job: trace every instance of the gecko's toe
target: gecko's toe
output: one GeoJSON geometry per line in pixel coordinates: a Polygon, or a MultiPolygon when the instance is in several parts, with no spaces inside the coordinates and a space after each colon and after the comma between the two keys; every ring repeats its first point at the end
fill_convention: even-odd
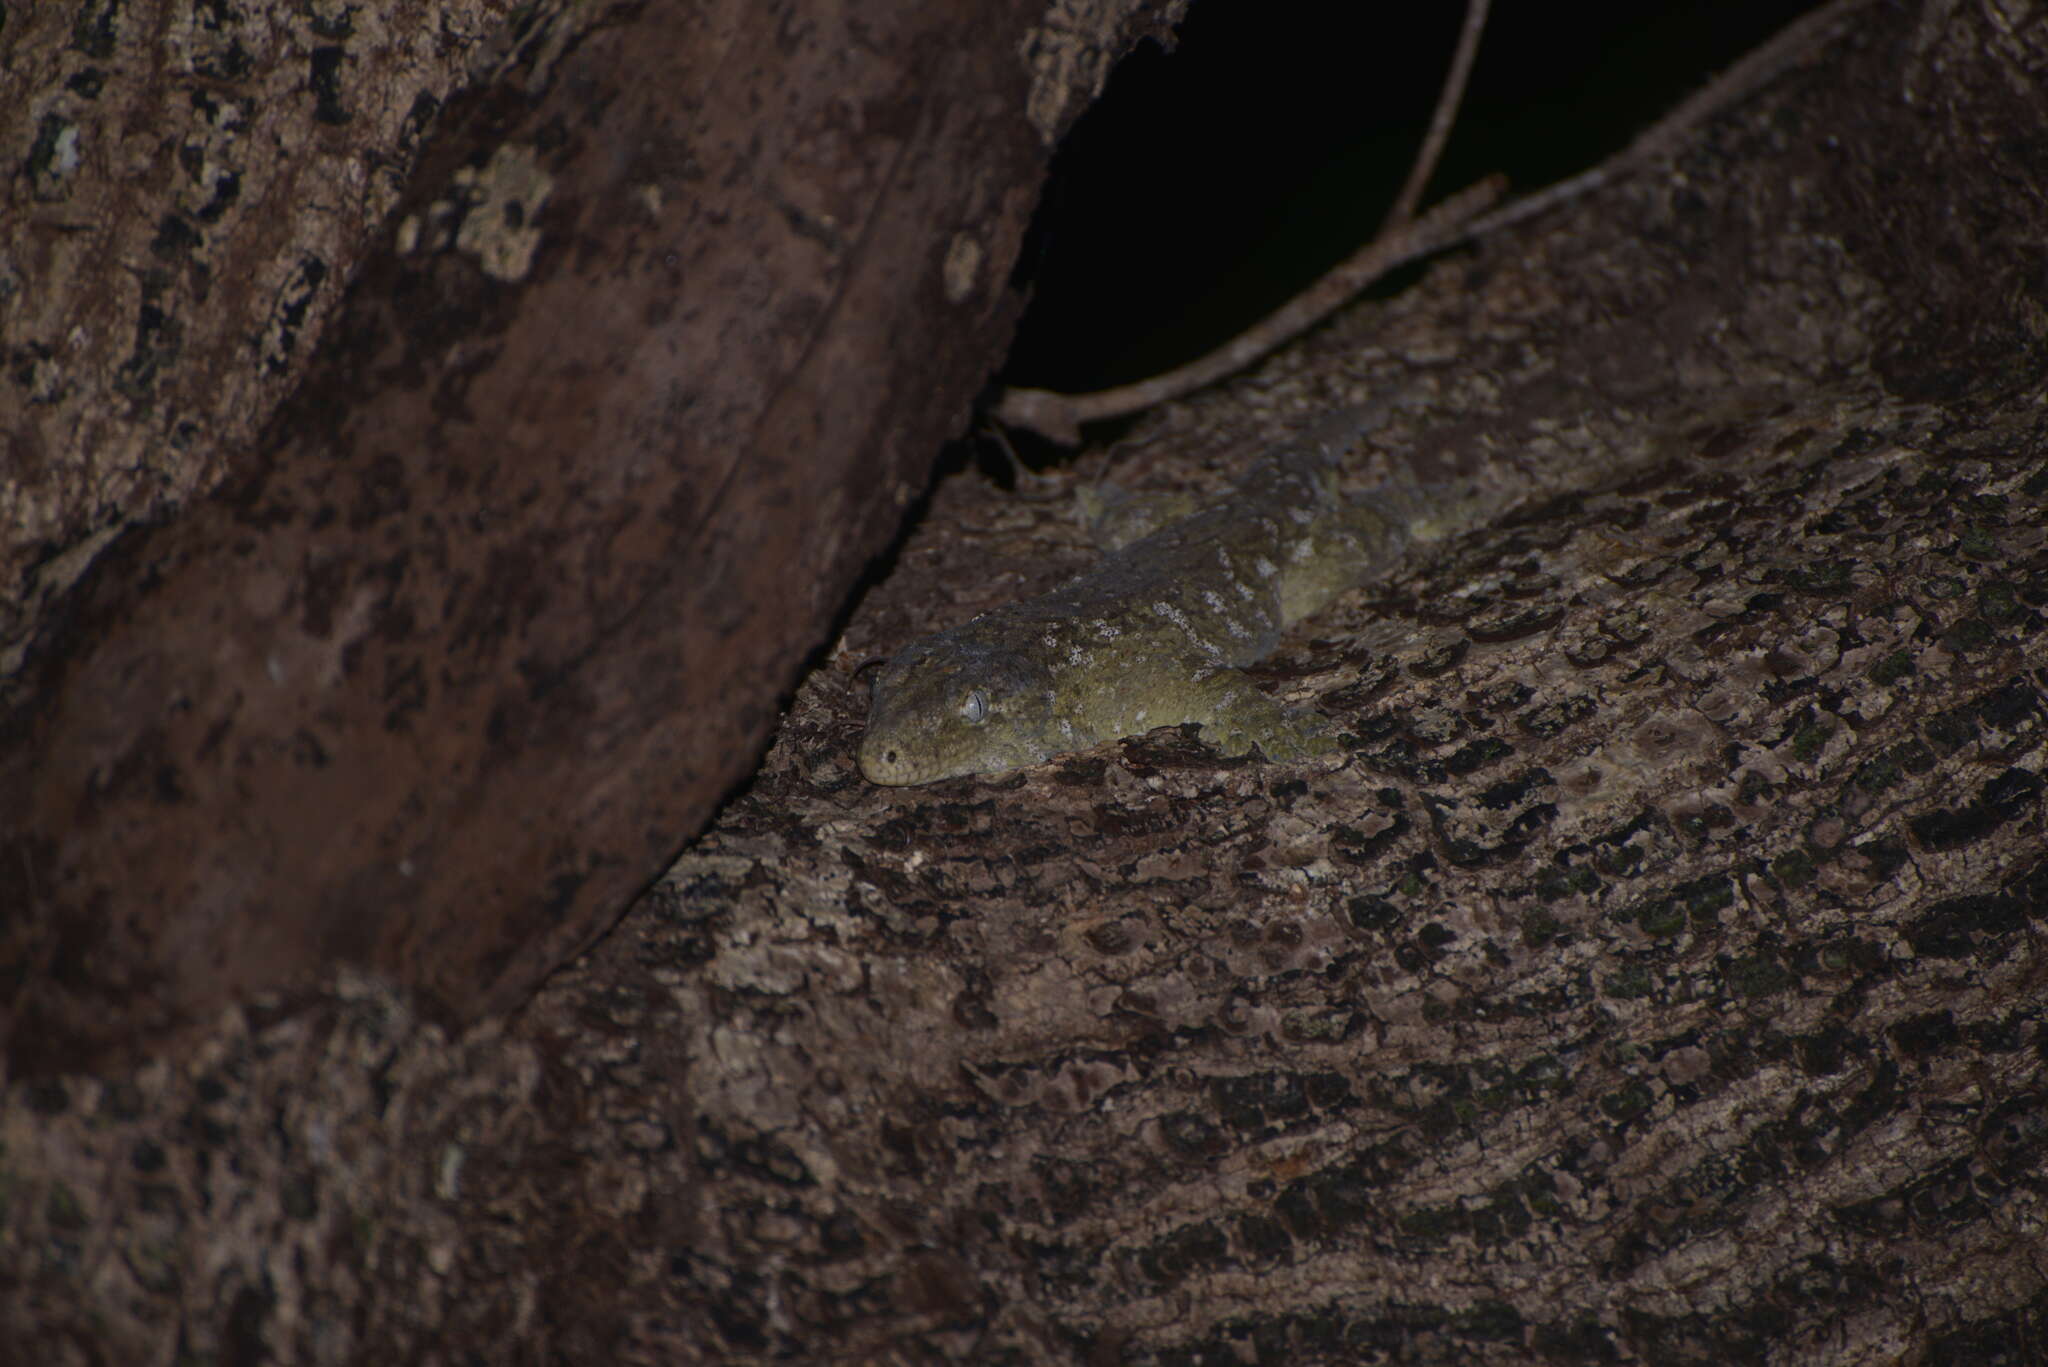
{"type": "Polygon", "coordinates": [[[1341,748],[1335,726],[1319,713],[1305,708],[1289,709],[1287,727],[1274,736],[1271,747],[1263,746],[1269,759],[1284,761],[1320,757],[1337,753],[1341,748]]]}

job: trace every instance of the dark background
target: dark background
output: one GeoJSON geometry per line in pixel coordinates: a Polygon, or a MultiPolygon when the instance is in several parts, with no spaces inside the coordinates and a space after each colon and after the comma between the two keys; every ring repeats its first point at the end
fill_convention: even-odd
{"type": "MultiPolygon", "coordinates": [[[[1001,381],[1078,393],[1142,378],[1199,356],[1269,312],[1371,238],[1408,172],[1449,64],[1464,11],[1456,0],[1380,4],[1364,0],[1194,0],[1173,53],[1149,42],[1119,65],[1104,95],[1063,144],[1017,275],[1034,294],[1001,381]]],[[[1453,136],[1423,206],[1493,171],[1505,172],[1519,193],[1589,168],[1812,5],[1786,0],[1495,0],[1453,136]]]]}

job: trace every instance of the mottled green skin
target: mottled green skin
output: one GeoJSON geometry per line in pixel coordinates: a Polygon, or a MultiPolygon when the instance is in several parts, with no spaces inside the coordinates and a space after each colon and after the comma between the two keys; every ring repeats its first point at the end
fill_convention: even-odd
{"type": "Polygon", "coordinates": [[[1315,447],[1290,447],[1258,464],[1231,497],[1108,555],[1097,568],[1035,599],[1005,606],[905,647],[878,675],[859,761],[866,778],[881,785],[923,784],[962,775],[1000,773],[1159,727],[1199,722],[1203,739],[1228,755],[1244,755],[1255,746],[1270,760],[1295,759],[1335,748],[1315,713],[1285,708],[1257,689],[1238,668],[1270,653],[1286,629],[1361,581],[1399,550],[1409,518],[1401,499],[1349,505],[1337,494],[1326,457],[1315,447]]]}

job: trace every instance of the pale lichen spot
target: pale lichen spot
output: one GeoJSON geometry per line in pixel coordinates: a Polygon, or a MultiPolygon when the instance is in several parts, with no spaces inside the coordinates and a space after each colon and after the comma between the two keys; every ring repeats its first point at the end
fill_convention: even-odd
{"type": "Polygon", "coordinates": [[[76,171],[81,161],[79,130],[75,124],[66,124],[54,139],[48,163],[49,168],[57,177],[68,177],[76,171]]]}
{"type": "Polygon", "coordinates": [[[971,296],[979,279],[985,253],[979,241],[970,234],[963,231],[955,234],[949,243],[942,271],[945,295],[949,303],[960,304],[971,296]]]}
{"type": "Polygon", "coordinates": [[[457,249],[476,258],[483,272],[497,279],[514,282],[527,276],[542,237],[536,221],[553,188],[553,179],[541,166],[535,150],[529,145],[509,143],[500,146],[483,169],[463,168],[452,179],[468,205],[455,241],[457,249]]]}

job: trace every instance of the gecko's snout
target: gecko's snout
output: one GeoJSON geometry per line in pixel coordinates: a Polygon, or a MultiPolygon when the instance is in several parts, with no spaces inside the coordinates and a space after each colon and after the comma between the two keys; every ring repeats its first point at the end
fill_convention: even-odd
{"type": "Polygon", "coordinates": [[[885,786],[900,786],[916,781],[898,748],[886,741],[877,741],[871,733],[861,744],[858,755],[859,768],[869,782],[885,786]]]}
{"type": "Polygon", "coordinates": [[[867,725],[858,747],[857,758],[860,771],[869,782],[882,785],[900,785],[910,781],[905,772],[908,767],[903,749],[891,735],[885,718],[878,716],[872,702],[867,725]]]}
{"type": "Polygon", "coordinates": [[[886,782],[888,774],[899,758],[893,749],[879,748],[864,740],[859,751],[859,764],[864,776],[872,782],[886,782]]]}

